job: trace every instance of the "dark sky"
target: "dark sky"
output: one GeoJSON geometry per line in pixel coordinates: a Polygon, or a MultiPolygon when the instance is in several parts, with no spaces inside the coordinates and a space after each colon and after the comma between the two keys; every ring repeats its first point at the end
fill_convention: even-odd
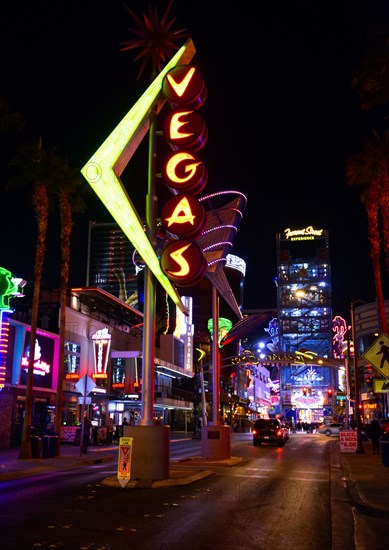
{"type": "MultiPolygon", "coordinates": [[[[247,309],[276,307],[276,289],[272,279],[276,274],[276,233],[288,228],[302,228],[308,225],[329,230],[330,236],[334,314],[347,315],[350,299],[374,300],[374,284],[367,237],[366,215],[359,201],[359,191],[348,189],[343,178],[346,159],[360,149],[371,124],[368,115],[361,112],[355,92],[351,88],[352,74],[367,46],[367,28],[375,18],[385,19],[385,1],[328,0],[281,0],[277,2],[236,2],[216,0],[175,0],[169,18],[177,16],[174,29],[185,28],[191,35],[197,51],[192,63],[198,67],[206,83],[208,94],[202,113],[210,134],[201,155],[210,174],[205,193],[229,189],[239,190],[248,197],[247,207],[231,252],[243,258],[247,265],[244,305],[247,309]]],[[[26,116],[30,135],[43,135],[44,144],[57,146],[62,153],[68,155],[73,165],[81,168],[97,148],[120,121],[149,83],[149,72],[137,80],[139,65],[131,52],[120,52],[121,43],[133,36],[126,30],[134,24],[120,0],[91,0],[33,1],[21,0],[0,9],[1,96],[26,116]]],[[[1,229],[3,237],[0,264],[27,280],[32,278],[36,230],[34,218],[26,197],[4,192],[2,183],[1,198],[2,208],[1,229]]],[[[110,215],[94,195],[84,216],[76,216],[73,239],[71,286],[85,284],[86,251],[88,220],[111,221],[110,215]]],[[[58,226],[52,219],[44,278],[45,286],[59,286],[58,226]]],[[[127,174],[139,179],[139,197],[132,197],[141,215],[147,188],[147,146],[145,142],[136,154],[127,174]]],[[[167,0],[150,1],[128,0],[128,4],[140,17],[150,6],[158,6],[160,16],[168,4],[167,0]]]]}

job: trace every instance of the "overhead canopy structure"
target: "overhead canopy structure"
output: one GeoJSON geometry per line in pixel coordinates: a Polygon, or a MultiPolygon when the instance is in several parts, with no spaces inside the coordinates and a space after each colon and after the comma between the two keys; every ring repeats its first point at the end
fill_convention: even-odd
{"type": "Polygon", "coordinates": [[[207,210],[205,227],[201,234],[196,240],[202,251],[207,262],[207,267],[206,276],[212,285],[231,308],[238,318],[242,320],[242,313],[240,308],[233,293],[224,271],[224,267],[227,261],[227,256],[231,249],[241,220],[247,203],[247,198],[241,192],[228,190],[208,195],[200,198],[199,201],[203,203],[206,210],[206,206],[211,209],[207,210]],[[225,202],[225,197],[232,197],[232,200],[225,202]]]}
{"type": "Polygon", "coordinates": [[[277,315],[277,311],[272,309],[264,310],[258,313],[247,316],[238,321],[223,338],[220,343],[221,348],[222,347],[236,340],[249,335],[254,331],[261,329],[265,326],[277,315]]]}

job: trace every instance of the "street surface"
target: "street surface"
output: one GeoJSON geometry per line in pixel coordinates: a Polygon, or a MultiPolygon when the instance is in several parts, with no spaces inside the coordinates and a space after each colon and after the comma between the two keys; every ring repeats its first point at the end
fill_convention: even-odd
{"type": "MultiPolygon", "coordinates": [[[[57,548],[71,550],[79,549],[120,550],[138,549],[169,550],[226,550],[230,549],[281,550],[328,550],[332,548],[332,531],[329,447],[330,438],[316,434],[292,435],[284,448],[269,446],[253,447],[251,434],[233,434],[231,440],[231,456],[245,456],[246,461],[233,467],[212,466],[213,475],[186,486],[126,490],[101,485],[101,480],[116,474],[117,463],[105,463],[59,472],[50,472],[38,476],[0,483],[0,550],[21,550],[57,548]]],[[[171,443],[171,461],[193,456],[201,456],[201,441],[189,439],[171,443]]],[[[341,514],[342,529],[352,528],[354,518],[348,504],[341,514]]],[[[359,550],[370,550],[373,546],[365,545],[363,528],[359,534],[359,550]]],[[[375,542],[375,550],[382,547],[375,542]]]]}

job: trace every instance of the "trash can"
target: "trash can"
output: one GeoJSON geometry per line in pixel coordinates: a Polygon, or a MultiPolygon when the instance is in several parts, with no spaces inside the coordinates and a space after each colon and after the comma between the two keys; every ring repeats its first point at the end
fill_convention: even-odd
{"type": "Polygon", "coordinates": [[[388,437],[384,437],[380,439],[381,450],[382,464],[385,466],[389,467],[389,439],[388,437]]]}
{"type": "Polygon", "coordinates": [[[36,436],[31,436],[31,454],[32,458],[41,458],[42,452],[42,441],[40,437],[36,436]]]}
{"type": "Polygon", "coordinates": [[[49,436],[47,435],[42,437],[42,457],[45,458],[54,458],[56,455],[58,436],[49,436]]]}

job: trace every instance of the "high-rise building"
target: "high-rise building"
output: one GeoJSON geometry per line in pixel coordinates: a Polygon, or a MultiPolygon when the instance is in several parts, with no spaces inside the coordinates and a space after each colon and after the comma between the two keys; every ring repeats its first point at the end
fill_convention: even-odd
{"type": "Polygon", "coordinates": [[[86,285],[89,287],[97,287],[102,289],[134,307],[138,309],[138,299],[137,270],[134,261],[134,247],[122,230],[115,222],[109,223],[102,223],[90,222],[89,227],[87,275],[86,285]]]}
{"type": "Polygon", "coordinates": [[[294,230],[288,229],[276,235],[277,253],[277,287],[278,333],[280,350],[293,352],[301,350],[308,350],[322,357],[332,357],[332,317],[331,294],[331,272],[329,254],[329,235],[327,230],[310,227],[294,230]]]}
{"type": "Polygon", "coordinates": [[[332,359],[332,337],[331,274],[329,255],[329,235],[328,231],[310,226],[302,229],[287,229],[276,235],[277,253],[277,294],[278,326],[276,348],[282,353],[290,353],[291,359],[279,369],[278,376],[280,384],[280,405],[279,412],[290,418],[295,422],[321,422],[325,416],[331,417],[334,413],[334,401],[332,390],[337,380],[336,369],[329,366],[321,366],[313,359],[316,357],[332,359]]]}

